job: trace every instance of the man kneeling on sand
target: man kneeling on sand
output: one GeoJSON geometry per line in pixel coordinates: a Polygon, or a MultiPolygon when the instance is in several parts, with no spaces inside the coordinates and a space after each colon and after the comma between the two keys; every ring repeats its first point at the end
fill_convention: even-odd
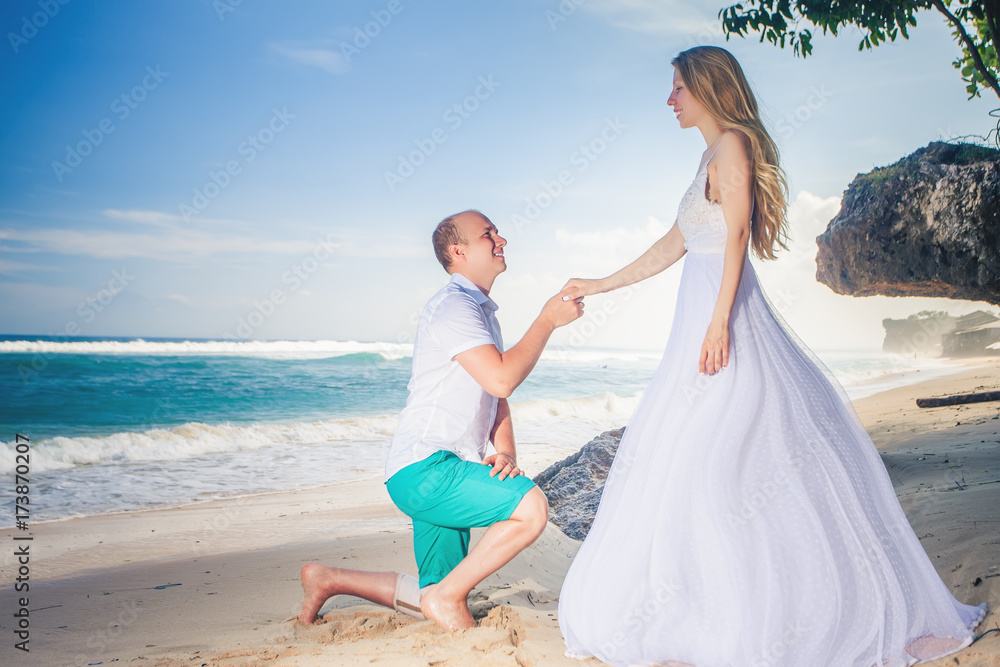
{"type": "Polygon", "coordinates": [[[477,211],[467,211],[444,219],[432,234],[435,253],[452,280],[428,302],[423,311],[415,338],[409,396],[390,448],[386,468],[386,487],[394,503],[412,519],[414,547],[420,581],[404,573],[346,570],[309,562],[300,571],[305,598],[299,621],[312,624],[327,598],[340,594],[354,595],[454,630],[476,627],[466,601],[473,588],[537,539],[548,521],[548,504],[544,495],[517,466],[508,396],[530,374],[553,330],[582,316],[582,298],[573,297],[574,287],[551,298],[519,343],[505,353],[495,312],[498,306],[488,295],[497,276],[507,269],[503,251],[507,243],[489,219],[477,211]],[[486,532],[469,553],[470,527],[488,527],[486,532]],[[490,440],[497,453],[484,458],[490,440]]]}

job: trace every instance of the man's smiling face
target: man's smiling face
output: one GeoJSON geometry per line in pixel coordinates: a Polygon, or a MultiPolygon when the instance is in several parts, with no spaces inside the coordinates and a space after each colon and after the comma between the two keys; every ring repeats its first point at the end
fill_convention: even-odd
{"type": "Polygon", "coordinates": [[[478,284],[482,281],[492,283],[493,279],[507,268],[503,250],[508,241],[500,236],[497,229],[490,220],[475,212],[466,212],[455,217],[454,223],[466,242],[462,245],[452,247],[459,249],[459,257],[455,258],[452,268],[462,273],[478,284]]]}

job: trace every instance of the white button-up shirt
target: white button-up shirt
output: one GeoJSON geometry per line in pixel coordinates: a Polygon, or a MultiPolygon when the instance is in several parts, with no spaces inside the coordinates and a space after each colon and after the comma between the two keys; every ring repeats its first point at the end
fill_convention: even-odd
{"type": "Polygon", "coordinates": [[[464,460],[481,462],[485,456],[499,400],[482,388],[454,358],[463,351],[490,343],[503,353],[501,332],[496,316],[497,304],[466,277],[457,273],[452,275],[451,281],[430,300],[422,312],[414,342],[412,372],[408,387],[409,395],[391,444],[386,466],[386,480],[406,466],[424,459],[440,450],[452,451],[464,460]]]}

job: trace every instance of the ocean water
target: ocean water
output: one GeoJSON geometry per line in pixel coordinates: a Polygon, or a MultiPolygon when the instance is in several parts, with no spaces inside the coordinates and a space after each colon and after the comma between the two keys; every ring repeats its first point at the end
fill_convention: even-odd
{"type": "MultiPolygon", "coordinates": [[[[399,412],[405,404],[411,361],[409,345],[328,341],[241,342],[156,339],[64,339],[0,336],[0,479],[12,481],[0,485],[1,506],[13,508],[17,433],[30,439],[31,523],[92,515],[189,504],[212,499],[310,487],[380,476],[399,412]]],[[[572,452],[601,431],[626,424],[658,364],[660,351],[549,349],[511,401],[519,452],[550,450],[572,452]]],[[[853,397],[950,371],[954,367],[939,360],[906,359],[873,351],[816,351],[853,397]]],[[[12,511],[0,514],[0,527],[15,525],[12,511]]]]}

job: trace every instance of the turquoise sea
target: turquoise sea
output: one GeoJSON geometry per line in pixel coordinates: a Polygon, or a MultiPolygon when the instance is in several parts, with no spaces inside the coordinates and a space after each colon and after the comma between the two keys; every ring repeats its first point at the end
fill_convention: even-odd
{"type": "MultiPolygon", "coordinates": [[[[0,479],[14,480],[16,434],[30,438],[31,522],[188,504],[210,499],[310,487],[380,476],[398,413],[405,404],[411,362],[409,345],[328,341],[230,341],[0,336],[0,479]]],[[[548,349],[532,375],[511,398],[519,449],[555,447],[569,451],[584,444],[600,431],[626,424],[659,361],[660,351],[557,349],[548,349]]],[[[905,359],[875,351],[815,351],[853,397],[949,371],[953,366],[939,360],[905,359]]],[[[13,507],[13,483],[0,484],[2,507],[13,507]]],[[[0,527],[14,525],[13,512],[0,513],[0,527]]]]}

